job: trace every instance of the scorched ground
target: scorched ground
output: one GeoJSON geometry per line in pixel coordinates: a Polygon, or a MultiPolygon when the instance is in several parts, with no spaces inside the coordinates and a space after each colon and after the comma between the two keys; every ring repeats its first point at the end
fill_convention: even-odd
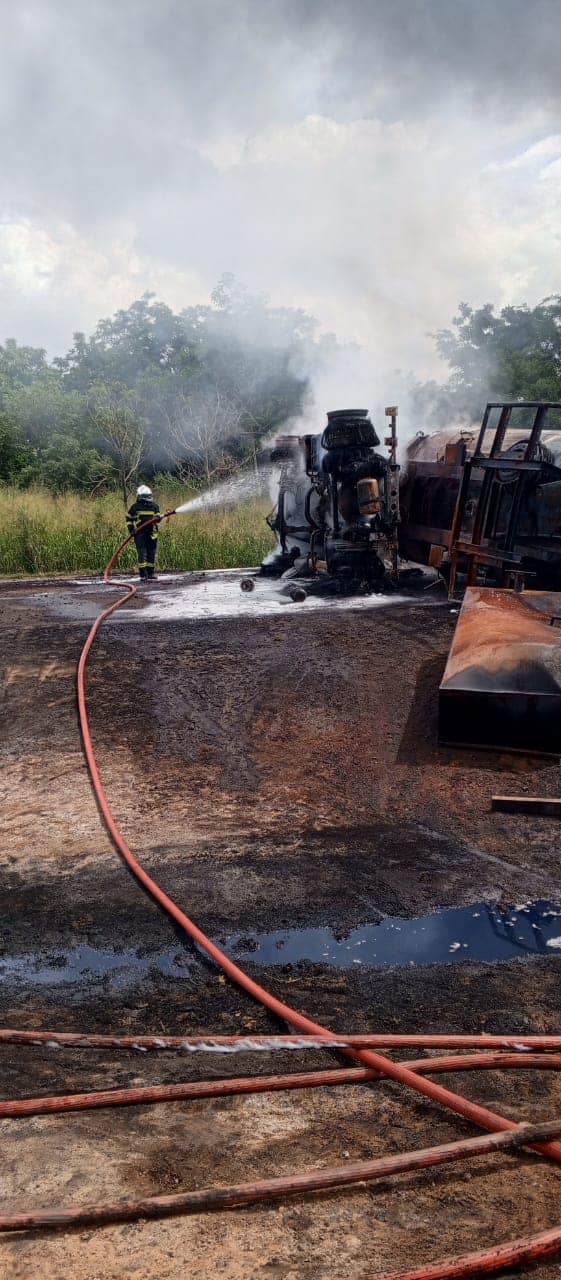
{"type": "MultiPolygon", "coordinates": [[[[558,795],[558,762],[436,748],[436,694],[456,619],[446,604],[425,600],[346,606],[196,611],[200,576],[167,580],[106,626],[93,653],[88,683],[93,733],[112,806],[133,848],[164,887],[215,938],[324,924],[340,933],[385,914],[411,916],[485,899],[511,903],[530,898],[560,898],[555,821],[490,813],[493,790],[558,795]]],[[[83,763],[75,711],[74,666],[89,622],[110,594],[92,584],[3,584],[2,844],[4,899],[0,1017],[2,1025],[78,1029],[224,1033],[274,1029],[272,1021],[188,948],[129,878],[101,829],[83,763]],[[70,954],[81,946],[101,955],[123,951],[123,969],[64,976],[70,954]],[[164,973],[160,958],[175,945],[181,973],[164,973]],[[32,957],[26,978],[10,976],[10,960],[32,957]],[[154,963],[126,969],[131,950],[154,963]],[[62,980],[41,980],[58,967],[62,980]]],[[[384,1184],[254,1210],[0,1241],[2,1264],[7,1277],[203,1277],[329,1280],[444,1255],[555,1224],[559,1219],[559,1173],[538,1157],[505,1155],[384,1184]]],[[[87,1202],[274,1175],[453,1139],[475,1130],[394,1085],[366,1086],[2,1122],[5,1208],[87,1202]]],[[[554,953],[486,966],[468,960],[461,963],[385,969],[282,964],[253,971],[277,994],[338,1030],[559,1031],[559,959],[554,953]]],[[[319,1066],[319,1055],[185,1059],[6,1048],[0,1051],[1,1094],[10,1096],[319,1066]]],[[[517,1072],[442,1079],[509,1116],[540,1120],[561,1114],[561,1086],[555,1074],[517,1072]]],[[[552,1263],[537,1270],[540,1280],[559,1274],[552,1263]]]]}

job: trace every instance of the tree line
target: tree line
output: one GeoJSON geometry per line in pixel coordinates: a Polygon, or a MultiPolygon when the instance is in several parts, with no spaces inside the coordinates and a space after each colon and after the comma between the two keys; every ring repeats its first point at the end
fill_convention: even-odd
{"type": "MultiPolygon", "coordinates": [[[[45,351],[8,340],[0,348],[0,481],[25,487],[38,483],[56,492],[71,489],[91,493],[118,486],[124,499],[139,473],[148,478],[163,470],[181,479],[207,484],[227,475],[257,455],[261,442],[301,412],[307,392],[307,370],[330,364],[340,349],[332,336],[318,337],[316,320],[301,310],[272,307],[264,296],[253,296],[229,274],[221,278],[208,305],[190,307],[177,314],[149,293],[98,325],[91,336],[76,332],[71,349],[63,356],[48,361],[45,351]]],[[[561,399],[561,296],[555,295],[534,306],[505,307],[497,313],[490,304],[475,310],[463,303],[450,328],[434,334],[438,351],[450,368],[448,381],[417,383],[414,389],[417,422],[425,430],[464,418],[477,422],[486,399],[561,399]]]]}
{"type": "Polygon", "coordinates": [[[231,277],[225,275],[214,290],[210,305],[190,307],[177,314],[149,293],[98,325],[91,337],[77,332],[67,355],[48,361],[44,350],[20,345],[12,338],[0,347],[0,480],[24,487],[39,483],[56,491],[75,489],[92,493],[108,487],[120,487],[124,497],[140,471],[147,478],[160,471],[206,483],[235,469],[256,454],[260,441],[301,410],[306,387],[304,351],[315,345],[315,322],[302,311],[272,308],[265,298],[252,296],[231,277]]]}
{"type": "Polygon", "coordinates": [[[488,400],[536,400],[561,401],[561,295],[552,295],[533,308],[526,305],[505,307],[497,313],[491,303],[474,310],[467,302],[461,304],[450,328],[442,329],[434,335],[438,352],[451,369],[449,379],[443,384],[431,381],[415,385],[415,402],[421,425],[440,426],[462,418],[477,423],[488,400]]]}

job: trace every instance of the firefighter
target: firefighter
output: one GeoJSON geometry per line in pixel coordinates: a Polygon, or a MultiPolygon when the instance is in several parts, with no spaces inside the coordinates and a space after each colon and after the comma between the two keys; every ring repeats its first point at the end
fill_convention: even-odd
{"type": "Polygon", "coordinates": [[[135,532],[148,520],[159,514],[160,508],[153,498],[151,489],[146,484],[140,484],[136,492],[136,499],[130,507],[127,513],[127,528],[130,534],[133,534],[137,552],[139,574],[141,579],[155,579],[155,563],[158,535],[158,523],[149,526],[140,532],[135,532]]]}

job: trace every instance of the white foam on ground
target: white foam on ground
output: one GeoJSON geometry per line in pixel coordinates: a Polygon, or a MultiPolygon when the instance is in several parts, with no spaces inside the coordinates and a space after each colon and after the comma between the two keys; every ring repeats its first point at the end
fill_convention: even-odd
{"type": "MultiPolygon", "coordinates": [[[[242,592],[240,585],[242,576],[227,579],[220,571],[217,577],[210,573],[202,581],[176,580],[163,590],[142,590],[143,604],[141,612],[136,611],[136,619],[160,621],[175,620],[187,620],[203,618],[258,617],[323,610],[370,610],[390,605],[404,603],[407,598],[394,595],[375,595],[340,598],[309,596],[302,602],[293,602],[286,592],[286,585],[266,579],[255,579],[254,591],[242,592]]],[[[118,611],[121,616],[128,612],[126,604],[118,611]]],[[[119,621],[119,615],[115,615],[115,622],[119,621]]]]}
{"type": "MultiPolygon", "coordinates": [[[[96,590],[106,585],[102,576],[99,575],[92,577],[61,579],[61,585],[66,585],[95,588],[96,590]]],[[[141,582],[138,573],[133,572],[127,575],[123,574],[112,575],[111,582],[117,587],[130,584],[137,585],[141,582]]],[[[177,573],[164,573],[157,575],[157,581],[168,581],[172,582],[177,580],[177,573]]]]}

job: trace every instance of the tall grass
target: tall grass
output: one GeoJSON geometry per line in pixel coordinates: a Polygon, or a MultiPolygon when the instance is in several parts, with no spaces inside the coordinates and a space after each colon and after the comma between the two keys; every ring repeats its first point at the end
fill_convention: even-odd
{"type": "MultiPolygon", "coordinates": [[[[38,488],[23,491],[3,485],[0,489],[0,576],[50,575],[100,572],[126,534],[123,503],[119,496],[112,493],[92,498],[74,493],[57,496],[38,488]]],[[[262,500],[255,500],[230,509],[218,509],[177,516],[159,529],[158,568],[188,570],[256,565],[271,547],[273,540],[264,518],[270,504],[262,500]]],[[[156,496],[162,510],[177,505],[189,495],[182,489],[157,490],[156,496]]],[[[127,548],[120,563],[123,569],[130,569],[137,563],[133,546],[127,548]]]]}

